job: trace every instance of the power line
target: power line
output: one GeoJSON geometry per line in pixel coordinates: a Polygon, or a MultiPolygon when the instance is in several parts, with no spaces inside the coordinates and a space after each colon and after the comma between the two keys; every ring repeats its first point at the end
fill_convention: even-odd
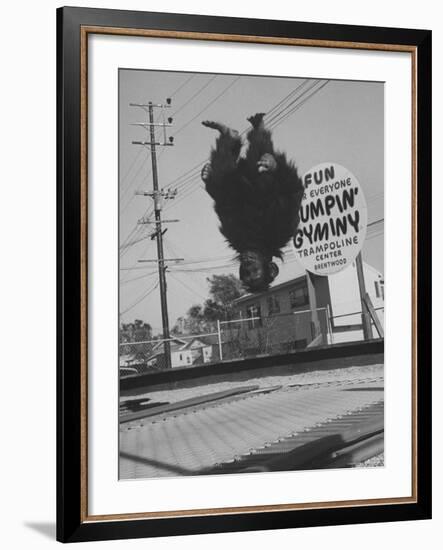
{"type": "MultiPolygon", "coordinates": [[[[185,184],[192,179],[197,175],[199,175],[202,165],[206,161],[204,159],[189,169],[179,176],[173,179],[168,185],[170,186],[179,187],[185,184]]],[[[285,101],[300,89],[306,85],[309,81],[306,79],[289,94],[288,94],[268,111],[267,116],[271,115],[275,109],[279,107],[285,101]]],[[[242,136],[249,128],[245,128],[241,133],[242,136]]]]}
{"type": "Polygon", "coordinates": [[[367,226],[368,228],[378,224],[384,222],[384,218],[380,218],[380,219],[373,221],[367,224],[367,226]]]}
{"type": "MultiPolygon", "coordinates": [[[[134,193],[126,204],[121,210],[121,214],[126,210],[129,205],[133,200],[135,197],[135,193],[134,193]]],[[[159,162],[162,156],[165,151],[165,149],[162,149],[162,150],[158,156],[158,160],[159,162]]],[[[147,172],[146,177],[150,177],[149,176],[152,172],[152,167],[150,167],[147,172]]],[[[143,164],[147,161],[149,157],[147,156],[143,164]]],[[[143,214],[146,215],[146,214],[147,213],[143,214]]]]}
{"type": "MultiPolygon", "coordinates": [[[[241,77],[238,77],[234,82],[230,83],[226,89],[224,90],[215,98],[197,115],[192,119],[185,124],[185,126],[191,123],[198,116],[212,104],[216,102],[227,90],[229,88],[241,77]]],[[[203,91],[218,75],[215,75],[202,87],[183,105],[178,109],[174,115],[181,110],[203,91]]],[[[126,244],[128,240],[134,236],[137,228],[136,225],[127,236],[123,244],[126,244]]],[[[132,183],[138,175],[142,167],[146,161],[149,157],[147,157],[137,172],[137,173],[132,179],[129,185],[133,184],[132,183]]],[[[132,201],[134,197],[132,197],[126,205],[120,210],[122,214],[132,201]]],[[[171,181],[168,186],[169,187],[173,186],[174,181],[171,181]]],[[[148,173],[148,175],[152,172],[152,168],[148,173]]],[[[157,157],[160,158],[163,152],[157,157]]],[[[147,213],[147,210],[144,214],[144,217],[147,213]]],[[[191,77],[187,80],[190,81],[191,77]]],[[[179,131],[181,131],[182,127],[179,131]]]]}
{"type": "MultiPolygon", "coordinates": [[[[279,111],[272,114],[266,121],[267,125],[272,124],[274,120],[278,119],[282,113],[293,105],[320,82],[320,80],[315,80],[310,86],[291,101],[279,111]]],[[[306,86],[309,81],[305,80],[294,92],[306,86]]]]}
{"type": "Polygon", "coordinates": [[[325,81],[322,85],[320,80],[316,80],[306,89],[293,101],[289,103],[286,107],[279,112],[274,115],[271,122],[270,127],[274,128],[287,118],[294,112],[303,105],[320,89],[330,81],[325,81]],[[314,88],[320,84],[320,87],[316,90],[314,88]],[[303,99],[302,99],[307,93],[308,95],[303,99]]]}
{"type": "Polygon", "coordinates": [[[330,80],[327,80],[316,89],[307,96],[304,100],[297,104],[291,109],[283,115],[280,119],[276,120],[275,119],[271,125],[271,128],[274,129],[281,124],[284,120],[288,119],[291,115],[301,108],[304,104],[328,84],[330,80]]]}
{"type": "Polygon", "coordinates": [[[155,269],[154,271],[146,273],[143,273],[143,274],[133,278],[122,281],[120,281],[120,285],[124,285],[135,281],[140,280],[144,278],[148,278],[157,273],[157,272],[155,269]]]}
{"type": "MultiPolygon", "coordinates": [[[[148,154],[145,159],[142,162],[142,163],[137,172],[126,186],[123,192],[124,193],[120,192],[120,200],[123,200],[123,198],[126,193],[140,172],[140,171],[145,164],[149,157],[148,158],[148,154]]],[[[140,148],[134,160],[130,169],[126,174],[120,181],[120,186],[122,183],[126,178],[129,174],[132,168],[135,164],[144,149],[147,149],[147,147],[143,147],[145,148],[140,148]]],[[[127,203],[123,208],[121,211],[125,210],[129,203],[127,203]]],[[[128,202],[131,202],[133,197],[132,197],[130,201],[128,202]]],[[[157,120],[158,122],[158,118],[157,116],[157,120]]]]}
{"type": "Polygon", "coordinates": [[[241,77],[237,77],[226,87],[207,105],[186,123],[177,130],[174,135],[176,136],[179,133],[184,129],[190,124],[204,112],[217,101],[235,84],[241,79],[241,77]]]}
{"type": "Polygon", "coordinates": [[[196,75],[196,73],[194,73],[190,75],[190,77],[185,80],[175,91],[170,94],[170,97],[175,97],[175,95],[179,93],[196,75]]]}
{"type": "Polygon", "coordinates": [[[157,281],[152,287],[141,296],[132,304],[126,309],[122,312],[120,314],[121,316],[124,315],[131,310],[137,305],[140,303],[155,290],[159,285],[159,281],[157,281]]]}
{"type": "MultiPolygon", "coordinates": [[[[177,187],[181,186],[182,194],[185,190],[190,192],[182,196],[176,201],[175,205],[177,205],[195,191],[195,183],[199,175],[203,162],[192,168],[171,182],[171,186],[173,183],[177,187]],[[176,183],[187,174],[189,174],[184,180],[179,183],[176,183]]],[[[275,124],[270,126],[275,128],[279,124],[297,109],[297,105],[296,105],[286,113],[285,112],[289,106],[300,100],[303,96],[314,88],[321,81],[317,80],[312,86],[300,94],[279,112],[272,115],[270,120],[275,124]]],[[[294,90],[277,103],[268,113],[272,113],[278,106],[283,104],[286,100],[299,90],[305,86],[308,81],[307,79],[294,90]]],[[[328,83],[330,81],[326,81],[316,90],[309,95],[300,105],[303,104],[328,83]]],[[[247,130],[247,128],[240,133],[244,134],[247,130]]]]}
{"type": "Polygon", "coordinates": [[[156,234],[154,233],[149,233],[149,234],[134,240],[128,243],[123,247],[122,246],[124,252],[132,246],[149,238],[156,234]]]}
{"type": "Polygon", "coordinates": [[[205,90],[217,77],[219,75],[215,75],[211,78],[199,89],[178,109],[174,112],[172,116],[174,117],[205,90]]]}
{"type": "Polygon", "coordinates": [[[209,297],[208,296],[204,296],[198,292],[193,289],[177,277],[172,273],[170,273],[171,277],[172,277],[178,282],[185,288],[194,295],[198,296],[204,300],[205,300],[209,297]]]}
{"type": "Polygon", "coordinates": [[[285,101],[291,97],[300,89],[306,85],[309,81],[310,80],[306,79],[303,82],[288,94],[286,96],[270,109],[268,111],[266,115],[268,117],[272,115],[273,111],[274,111],[280,107],[285,101]]]}
{"type": "Polygon", "coordinates": [[[220,265],[214,266],[208,266],[197,268],[176,268],[172,267],[170,271],[174,273],[202,273],[212,271],[217,271],[221,269],[225,269],[237,266],[236,263],[237,262],[233,261],[228,263],[220,265]]]}
{"type": "Polygon", "coordinates": [[[142,149],[140,149],[130,164],[130,166],[128,170],[126,172],[124,176],[120,179],[120,183],[122,183],[128,176],[132,169],[136,163],[142,152],[142,149]]]}
{"type": "Polygon", "coordinates": [[[131,238],[136,236],[136,234],[140,235],[143,231],[143,226],[136,224],[126,237],[120,246],[120,249],[123,249],[130,240],[131,238]]]}
{"type": "MultiPolygon", "coordinates": [[[[149,241],[147,241],[146,245],[140,253],[140,254],[142,257],[146,256],[148,250],[151,245],[152,245],[153,241],[151,240],[149,241]]],[[[121,255],[120,257],[122,258],[127,252],[131,248],[127,248],[121,255]]],[[[132,267],[136,266],[137,264],[137,259],[132,265],[132,267]]]]}

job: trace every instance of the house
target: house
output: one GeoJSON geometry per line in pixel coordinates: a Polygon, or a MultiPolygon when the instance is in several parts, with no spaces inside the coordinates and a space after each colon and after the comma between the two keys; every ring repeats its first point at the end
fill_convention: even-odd
{"type": "MultiPolygon", "coordinates": [[[[178,338],[173,338],[170,342],[171,368],[174,368],[190,366],[192,365],[192,350],[186,348],[187,343],[185,340],[178,338]]],[[[160,369],[165,368],[166,365],[164,353],[164,342],[159,340],[159,343],[154,345],[151,356],[147,360],[148,367],[152,367],[160,369]]]]}
{"type": "Polygon", "coordinates": [[[192,358],[192,365],[210,363],[219,359],[219,341],[217,335],[210,334],[203,336],[197,336],[188,341],[184,349],[191,350],[192,358]]]}
{"type": "MultiPolygon", "coordinates": [[[[236,319],[223,324],[223,356],[239,356],[239,350],[245,356],[287,352],[315,345],[363,340],[360,293],[355,262],[348,268],[330,276],[322,276],[306,274],[273,286],[263,293],[248,294],[237,299],[234,303],[236,319]]],[[[384,276],[368,264],[362,263],[366,289],[382,325],[384,308],[384,276]]],[[[372,326],[373,337],[379,336],[374,326],[372,326]]]]}

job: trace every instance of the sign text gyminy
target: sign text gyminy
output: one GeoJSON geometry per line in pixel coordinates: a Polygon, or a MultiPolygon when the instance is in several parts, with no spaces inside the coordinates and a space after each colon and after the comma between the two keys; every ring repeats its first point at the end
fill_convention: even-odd
{"type": "Polygon", "coordinates": [[[317,166],[306,173],[303,178],[305,192],[300,211],[300,223],[293,240],[296,256],[306,269],[313,273],[320,275],[327,275],[338,272],[350,265],[362,248],[366,236],[367,216],[366,202],[360,184],[354,175],[341,165],[333,163],[325,163],[317,166]]]}

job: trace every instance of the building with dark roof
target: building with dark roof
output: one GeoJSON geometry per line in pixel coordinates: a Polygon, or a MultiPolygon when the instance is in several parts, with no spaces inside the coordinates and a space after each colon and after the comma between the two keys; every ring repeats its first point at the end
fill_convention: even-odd
{"type": "MultiPolygon", "coordinates": [[[[232,343],[243,348],[246,356],[288,352],[315,345],[363,340],[363,331],[361,313],[361,303],[355,262],[350,266],[341,272],[328,276],[306,274],[273,286],[265,292],[245,295],[235,301],[236,320],[223,322],[223,341],[226,349],[225,358],[232,343]]],[[[363,268],[366,290],[383,326],[384,292],[384,276],[365,262],[363,268]]],[[[379,336],[374,325],[372,325],[373,337],[379,336]]],[[[232,349],[231,354],[239,353],[232,349]]]]}

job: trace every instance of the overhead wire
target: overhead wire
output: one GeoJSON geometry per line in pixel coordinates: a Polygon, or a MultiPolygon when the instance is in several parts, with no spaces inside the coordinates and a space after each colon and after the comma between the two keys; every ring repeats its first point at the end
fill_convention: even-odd
{"type": "Polygon", "coordinates": [[[198,73],[193,73],[174,91],[170,94],[171,99],[173,97],[181,91],[197,74],[198,73]]]}
{"type": "Polygon", "coordinates": [[[132,282],[146,278],[149,278],[158,273],[157,269],[156,271],[155,269],[154,271],[146,273],[143,273],[142,275],[121,281],[120,280],[120,285],[125,285],[132,282]]]}
{"type": "Polygon", "coordinates": [[[122,184],[129,175],[136,163],[142,152],[142,149],[139,149],[139,150],[130,163],[129,170],[128,168],[124,175],[120,178],[120,185],[122,184]]]}
{"type": "Polygon", "coordinates": [[[294,92],[304,87],[308,84],[310,84],[310,86],[291,101],[280,110],[281,111],[271,113],[266,119],[266,124],[269,126],[274,120],[278,118],[287,110],[303,97],[307,93],[318,84],[321,80],[314,80],[314,82],[310,82],[309,80],[305,80],[302,84],[300,84],[294,92]]]}
{"type": "Polygon", "coordinates": [[[208,297],[201,294],[194,289],[193,289],[187,284],[171,272],[170,275],[172,278],[178,282],[185,288],[194,295],[195,295],[204,300],[206,300],[208,297]]]}
{"type": "Polygon", "coordinates": [[[180,112],[188,105],[206,89],[218,76],[219,75],[214,75],[200,88],[183,104],[172,114],[172,117],[174,117],[180,112]]]}
{"type": "MultiPolygon", "coordinates": [[[[194,184],[198,183],[198,179],[203,161],[189,170],[168,184],[172,185],[176,188],[181,189],[182,194],[170,207],[175,206],[183,200],[190,196],[197,188],[194,184]]],[[[313,83],[311,87],[297,95],[290,103],[279,111],[275,112],[284,102],[293,97],[296,92],[301,90],[309,81],[306,79],[290,93],[288,94],[274,106],[269,111],[265,117],[267,124],[268,122],[268,116],[271,115],[271,119],[278,124],[285,118],[288,106],[293,106],[295,102],[299,101],[301,97],[313,89],[320,81],[318,80],[313,83]]],[[[249,129],[245,128],[240,134],[243,134],[249,129]]],[[[314,94],[312,93],[305,100],[309,99],[314,94]]],[[[321,88],[325,86],[328,81],[321,86],[321,88]]],[[[292,113],[292,109],[288,112],[292,113]]]]}
{"type": "MultiPolygon", "coordinates": [[[[120,199],[121,202],[125,195],[132,185],[149,158],[149,153],[146,156],[136,173],[131,179],[129,183],[125,187],[124,191],[119,193],[120,199]]],[[[141,153],[145,150],[149,151],[149,148],[144,145],[140,147],[139,151],[134,160],[134,163],[138,159],[141,153]]],[[[133,195],[130,200],[120,211],[124,211],[135,196],[133,195]]],[[[121,186],[125,178],[119,181],[121,186]]],[[[155,121],[158,122],[158,114],[155,121]]],[[[147,175],[148,177],[150,172],[149,171],[147,175]]],[[[146,113],[146,109],[142,109],[145,111],[146,113]]],[[[149,129],[145,128],[147,130],[149,129]]]]}
{"type": "MultiPolygon", "coordinates": [[[[295,93],[308,85],[309,80],[304,80],[297,88],[288,94],[281,100],[268,112],[266,122],[272,129],[277,127],[292,115],[310,99],[328,84],[329,80],[322,82],[318,80],[294,98],[295,93]]],[[[227,257],[221,257],[217,260],[212,258],[192,259],[183,264],[173,266],[168,270],[172,277],[194,294],[199,295],[176,276],[177,273],[194,273],[212,270],[223,269],[237,265],[235,261],[219,265],[198,265],[210,262],[219,261],[227,257]]],[[[169,183],[168,187],[174,186],[182,189],[182,194],[179,200],[174,202],[174,206],[179,202],[192,194],[195,180],[199,174],[203,161],[187,170],[169,183]]],[[[190,124],[226,92],[229,88],[235,84],[240,77],[233,81],[201,111],[195,115],[176,132],[177,134],[190,124]]],[[[206,88],[218,76],[215,75],[183,105],[176,111],[174,115],[182,110],[206,88]]],[[[145,269],[141,267],[134,267],[132,268],[122,268],[122,270],[145,269]]],[[[377,220],[367,225],[369,227],[384,220],[377,220]]],[[[191,79],[191,77],[180,86],[184,87],[191,79]]],[[[126,282],[143,278],[146,274],[128,281],[126,282]]],[[[375,233],[374,237],[382,233],[375,233]]],[[[136,303],[129,308],[135,307],[136,303]]],[[[146,297],[142,296],[140,301],[146,297]]]]}
{"type": "Polygon", "coordinates": [[[134,302],[127,308],[119,314],[122,315],[120,316],[124,315],[134,308],[134,307],[140,303],[155,290],[159,285],[159,281],[157,281],[149,290],[145,292],[134,302]]]}
{"type": "Polygon", "coordinates": [[[191,124],[191,123],[203,113],[217,101],[231,88],[241,79],[241,77],[237,77],[227,86],[208,104],[200,111],[186,123],[177,130],[174,134],[174,136],[178,135],[181,131],[191,124]]]}
{"type": "Polygon", "coordinates": [[[329,79],[321,84],[318,88],[313,90],[308,96],[299,103],[296,104],[293,108],[286,112],[278,119],[274,119],[270,126],[272,130],[280,125],[284,121],[297,111],[310,99],[324,88],[329,82],[329,79]]]}
{"type": "MultiPolygon", "coordinates": [[[[195,92],[190,99],[175,112],[173,116],[183,109],[187,105],[194,99],[212,82],[216,79],[218,75],[214,75],[214,76],[195,92]]],[[[137,230],[137,226],[135,226],[127,236],[124,242],[121,246],[125,245],[135,234],[137,230]]],[[[146,160],[150,157],[147,155],[146,159],[132,179],[129,187],[138,175],[146,160]]],[[[122,214],[132,201],[134,197],[134,195],[125,206],[121,210],[122,214]]],[[[164,148],[158,157],[158,161],[164,152],[164,148]]],[[[152,172],[152,166],[151,166],[147,176],[152,172]]],[[[211,102],[213,103],[220,97],[217,97],[211,102]]],[[[143,215],[144,216],[146,215],[149,209],[147,209],[143,215]]],[[[188,83],[192,78],[187,78],[188,83]]],[[[218,95],[221,97],[224,92],[218,95]]],[[[178,93],[179,88],[178,90],[174,93],[178,93]]],[[[172,186],[170,183],[168,187],[172,186]]]]}

